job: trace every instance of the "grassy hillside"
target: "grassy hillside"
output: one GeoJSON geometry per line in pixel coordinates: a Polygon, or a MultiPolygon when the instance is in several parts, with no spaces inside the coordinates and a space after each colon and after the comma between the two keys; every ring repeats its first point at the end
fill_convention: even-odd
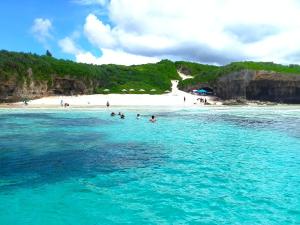
{"type": "Polygon", "coordinates": [[[59,60],[49,56],[41,56],[33,54],[10,52],[2,50],[0,53],[0,83],[10,80],[21,83],[28,79],[28,69],[31,68],[33,72],[32,77],[35,81],[44,81],[48,82],[50,87],[54,77],[60,77],[80,80],[85,83],[88,87],[92,87],[93,93],[125,93],[121,91],[125,89],[130,93],[149,93],[154,94],[159,93],[163,93],[171,88],[171,79],[180,79],[177,73],[177,70],[193,76],[195,78],[185,80],[180,82],[179,88],[183,89],[188,86],[204,82],[213,82],[219,77],[235,71],[239,71],[247,69],[252,70],[259,70],[272,71],[287,74],[300,74],[300,65],[292,65],[286,66],[278,64],[262,62],[237,62],[222,66],[205,65],[196,63],[180,61],[174,63],[168,60],[163,60],[159,63],[130,66],[112,65],[94,65],[79,63],[67,60],[59,60]],[[105,92],[104,89],[110,89],[110,92],[105,92]],[[144,89],[146,92],[140,92],[139,89],[144,89]],[[129,92],[130,89],[136,90],[129,92]],[[150,91],[154,89],[157,91],[150,91]]]}
{"type": "Polygon", "coordinates": [[[172,61],[164,60],[155,64],[149,64],[132,66],[110,65],[92,65],[80,63],[76,63],[72,61],[64,60],[60,60],[47,56],[39,56],[35,54],[20,53],[4,51],[0,51],[0,81],[7,80],[14,77],[20,82],[24,81],[24,79],[27,79],[28,69],[31,68],[33,72],[33,78],[34,80],[51,82],[53,76],[76,79],[82,80],[86,83],[97,83],[97,86],[93,88],[95,93],[103,93],[104,89],[109,89],[114,93],[118,93],[122,92],[122,89],[136,89],[134,90],[144,89],[146,93],[162,93],[167,90],[170,90],[171,84],[170,79],[179,79],[175,65],[172,61]],[[157,91],[149,91],[154,89],[157,91]]]}
{"type": "Polygon", "coordinates": [[[248,69],[248,70],[265,71],[269,71],[285,74],[300,74],[300,65],[285,65],[277,64],[270,62],[256,62],[246,61],[244,62],[236,62],[223,66],[217,67],[219,66],[205,65],[195,63],[183,62],[175,62],[177,69],[184,70],[185,72],[189,72],[190,76],[191,74],[195,78],[182,81],[179,83],[179,87],[182,89],[190,85],[194,85],[198,83],[209,82],[213,82],[218,78],[222,76],[230,73],[248,69]]]}

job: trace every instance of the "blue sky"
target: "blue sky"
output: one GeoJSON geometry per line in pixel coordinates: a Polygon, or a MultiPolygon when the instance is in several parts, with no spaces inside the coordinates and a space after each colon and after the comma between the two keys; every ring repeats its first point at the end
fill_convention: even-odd
{"type": "Polygon", "coordinates": [[[35,0],[1,0],[0,5],[0,49],[44,54],[48,48],[55,57],[73,60],[79,62],[98,64],[114,63],[127,65],[156,62],[162,59],[194,61],[204,63],[221,65],[236,61],[250,60],[255,61],[272,61],[278,63],[291,64],[300,64],[300,2],[295,0],[188,0],[45,0],[41,1],[35,0]]]}
{"type": "MultiPolygon", "coordinates": [[[[95,12],[101,8],[97,5],[83,5],[67,0],[53,0],[49,1],[29,0],[24,1],[16,0],[10,0],[8,1],[0,1],[0,7],[1,11],[0,16],[0,27],[2,31],[0,37],[0,49],[4,49],[14,51],[32,52],[40,54],[44,54],[46,50],[46,47],[33,37],[31,29],[33,22],[36,18],[46,18],[50,20],[52,24],[51,35],[52,37],[47,40],[49,47],[48,47],[55,57],[62,58],[75,59],[75,56],[68,54],[62,52],[58,45],[57,40],[69,35],[78,30],[81,31],[86,17],[90,12],[95,12]]],[[[80,37],[80,44],[87,49],[99,55],[101,52],[93,48],[86,39],[80,37]]],[[[105,20],[105,14],[101,14],[101,18],[105,20]]],[[[106,9],[101,9],[102,12],[106,9]]]]}

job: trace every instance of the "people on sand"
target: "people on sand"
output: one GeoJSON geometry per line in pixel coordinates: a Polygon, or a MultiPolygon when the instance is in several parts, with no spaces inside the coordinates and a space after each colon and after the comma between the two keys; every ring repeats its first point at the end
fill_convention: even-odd
{"type": "Polygon", "coordinates": [[[116,115],[115,114],[113,111],[111,114],[112,117],[116,115]]]}
{"type": "Polygon", "coordinates": [[[107,101],[106,106],[109,107],[110,105],[109,101],[107,101]]]}
{"type": "Polygon", "coordinates": [[[184,102],[186,102],[186,97],[184,95],[184,102]]]}
{"type": "Polygon", "coordinates": [[[137,114],[136,119],[140,119],[140,114],[137,114]]]}
{"type": "Polygon", "coordinates": [[[156,122],[156,119],[154,115],[152,115],[149,121],[153,123],[156,122]]]}
{"type": "Polygon", "coordinates": [[[69,103],[64,103],[64,107],[66,107],[70,106],[69,103]]]}
{"type": "Polygon", "coordinates": [[[64,106],[63,101],[63,99],[61,99],[60,104],[62,108],[64,106]]]}

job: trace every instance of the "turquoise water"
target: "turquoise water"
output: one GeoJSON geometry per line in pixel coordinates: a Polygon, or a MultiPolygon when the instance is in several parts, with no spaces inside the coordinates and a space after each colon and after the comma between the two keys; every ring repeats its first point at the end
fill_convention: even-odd
{"type": "Polygon", "coordinates": [[[126,120],[109,116],[111,110],[102,109],[52,110],[0,110],[0,224],[28,225],[40,225],[81,224],[86,225],[109,224],[289,224],[300,224],[300,107],[287,107],[233,107],[188,109],[114,109],[125,112],[126,120]],[[147,122],[151,114],[157,115],[158,121],[154,124],[147,122]],[[135,119],[136,112],[143,114],[140,120],[135,119]]]}

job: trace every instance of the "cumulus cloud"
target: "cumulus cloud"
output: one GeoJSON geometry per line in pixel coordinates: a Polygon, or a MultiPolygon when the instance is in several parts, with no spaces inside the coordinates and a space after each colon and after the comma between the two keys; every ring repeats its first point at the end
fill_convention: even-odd
{"type": "Polygon", "coordinates": [[[53,27],[51,22],[49,19],[37,18],[36,18],[31,28],[31,31],[35,38],[41,43],[45,45],[47,44],[48,39],[52,38],[51,31],[53,27]]]}
{"type": "Polygon", "coordinates": [[[158,58],[153,57],[149,57],[138,55],[127,53],[123,51],[119,50],[114,50],[102,48],[102,56],[98,57],[95,57],[92,53],[88,52],[82,52],[78,54],[76,54],[76,61],[78,62],[96,64],[100,65],[103,64],[111,64],[111,63],[123,65],[143,64],[148,63],[154,63],[160,61],[160,59],[158,58]]]}
{"type": "Polygon", "coordinates": [[[69,37],[65,37],[65,38],[60,40],[58,43],[64,53],[67,53],[76,55],[81,53],[83,51],[78,47],[77,47],[73,39],[69,37]]]}
{"type": "Polygon", "coordinates": [[[111,0],[107,6],[109,20],[105,21],[93,14],[88,15],[84,24],[84,34],[92,45],[104,53],[100,59],[86,53],[77,58],[98,63],[115,63],[126,64],[142,62],[152,62],[158,59],[167,58],[177,60],[181,59],[214,64],[225,64],[232,61],[247,60],[256,60],[273,61],[281,63],[299,63],[299,58],[294,56],[300,52],[299,40],[300,36],[300,4],[295,0],[247,0],[243,1],[237,0],[212,0],[208,1],[190,0],[145,0],[141,1],[131,0],[111,0]]]}

